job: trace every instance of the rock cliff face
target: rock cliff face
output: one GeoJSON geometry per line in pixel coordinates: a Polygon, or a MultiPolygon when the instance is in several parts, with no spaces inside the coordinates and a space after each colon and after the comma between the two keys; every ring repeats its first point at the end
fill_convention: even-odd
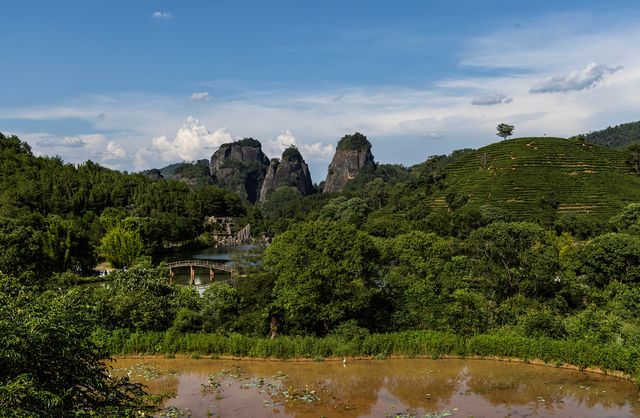
{"type": "Polygon", "coordinates": [[[261,189],[260,198],[261,203],[267,199],[269,194],[282,186],[290,186],[294,187],[303,195],[309,195],[313,190],[313,185],[308,167],[298,149],[294,147],[290,147],[283,152],[281,160],[273,159],[269,166],[261,189]]]}
{"type": "Polygon", "coordinates": [[[159,169],[153,169],[149,170],[145,172],[146,176],[152,180],[157,181],[164,179],[164,177],[159,169]]]}
{"type": "Polygon", "coordinates": [[[375,169],[375,164],[373,156],[371,152],[371,144],[364,135],[357,132],[355,134],[344,136],[338,143],[335,154],[329,167],[327,177],[324,184],[323,192],[330,193],[341,191],[343,187],[363,169],[375,169]]]}
{"type": "Polygon", "coordinates": [[[270,163],[268,158],[262,151],[260,142],[252,138],[247,138],[232,143],[224,144],[212,155],[209,166],[211,174],[214,180],[215,184],[226,189],[236,192],[252,203],[256,201],[259,197],[263,181],[270,163]]]}

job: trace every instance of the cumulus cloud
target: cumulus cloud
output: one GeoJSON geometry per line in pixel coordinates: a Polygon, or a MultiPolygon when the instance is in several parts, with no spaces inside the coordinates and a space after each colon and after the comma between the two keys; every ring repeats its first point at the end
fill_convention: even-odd
{"type": "Polygon", "coordinates": [[[61,138],[52,137],[46,138],[37,142],[37,145],[44,147],[54,147],[77,148],[83,148],[86,144],[83,139],[78,136],[69,136],[61,138]]]}
{"type": "Polygon", "coordinates": [[[267,155],[279,157],[284,150],[291,146],[296,146],[299,150],[305,160],[327,161],[334,155],[334,148],[332,144],[324,144],[320,142],[310,143],[300,143],[296,138],[292,131],[288,130],[284,130],[278,135],[276,139],[267,141],[265,145],[265,149],[267,155]]]}
{"type": "Polygon", "coordinates": [[[555,75],[542,80],[530,88],[530,93],[550,93],[557,92],[578,91],[594,87],[606,77],[624,68],[619,65],[615,67],[600,65],[594,63],[590,63],[583,70],[575,70],[565,75],[555,75]]]}
{"type": "Polygon", "coordinates": [[[199,102],[208,101],[212,98],[208,92],[193,92],[190,97],[191,101],[195,102],[199,102]]]}
{"type": "Polygon", "coordinates": [[[166,11],[155,11],[152,15],[153,19],[169,20],[173,18],[173,16],[170,12],[166,11]]]}
{"type": "Polygon", "coordinates": [[[103,161],[116,161],[124,159],[127,155],[127,154],[123,147],[122,147],[113,141],[109,141],[105,149],[100,156],[103,161]]]}
{"type": "Polygon", "coordinates": [[[306,155],[309,160],[328,161],[333,155],[335,151],[333,144],[325,144],[318,142],[308,144],[301,144],[299,148],[304,155],[306,155]]]}
{"type": "Polygon", "coordinates": [[[503,93],[496,93],[482,96],[474,97],[471,102],[472,105],[486,106],[511,103],[513,100],[513,98],[503,93]]]}
{"type": "Polygon", "coordinates": [[[135,154],[133,163],[136,170],[141,170],[149,168],[149,163],[154,160],[154,153],[149,150],[150,149],[144,148],[140,148],[135,154]]]}
{"type": "MultiPolygon", "coordinates": [[[[224,128],[211,132],[195,118],[189,116],[186,121],[177,132],[175,138],[171,139],[163,135],[152,139],[152,146],[154,151],[159,152],[162,159],[166,161],[174,161],[179,160],[192,161],[206,155],[205,151],[208,150],[212,153],[215,149],[224,143],[231,142],[233,139],[231,134],[224,128]]],[[[141,161],[137,161],[137,165],[142,165],[141,161]]],[[[143,158],[142,154],[136,157],[143,158]]]]}

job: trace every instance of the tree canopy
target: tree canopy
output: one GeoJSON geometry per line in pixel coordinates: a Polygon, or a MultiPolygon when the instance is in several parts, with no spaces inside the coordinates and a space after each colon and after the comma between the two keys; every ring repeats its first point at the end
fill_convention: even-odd
{"type": "Polygon", "coordinates": [[[318,221],[298,224],[276,238],[264,253],[264,265],[266,270],[277,276],[273,292],[275,305],[283,310],[285,318],[292,327],[301,331],[324,333],[328,332],[339,323],[351,319],[358,319],[368,308],[371,300],[378,291],[377,280],[379,274],[377,249],[370,237],[351,225],[334,222],[318,221]]]}
{"type": "Polygon", "coordinates": [[[509,136],[513,135],[514,127],[514,126],[509,124],[503,123],[502,123],[497,126],[497,135],[503,138],[503,139],[507,139],[509,136]]]}

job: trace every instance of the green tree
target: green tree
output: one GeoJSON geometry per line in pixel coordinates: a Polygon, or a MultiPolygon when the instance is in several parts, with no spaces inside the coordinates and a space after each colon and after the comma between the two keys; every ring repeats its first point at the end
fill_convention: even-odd
{"type": "Polygon", "coordinates": [[[388,245],[391,252],[389,261],[392,266],[387,279],[393,289],[394,323],[401,328],[443,329],[446,321],[444,310],[449,295],[455,288],[452,284],[457,278],[449,269],[452,253],[452,246],[449,240],[439,237],[435,234],[413,231],[398,236],[392,240],[385,241],[383,245],[388,245]]]}
{"type": "Polygon", "coordinates": [[[569,265],[575,271],[576,275],[583,278],[589,284],[603,287],[614,281],[630,283],[640,283],[640,237],[622,233],[610,233],[595,238],[572,255],[569,265]]]}
{"type": "Polygon", "coordinates": [[[145,249],[144,244],[140,236],[137,232],[129,230],[122,226],[117,226],[108,231],[102,239],[98,250],[98,254],[103,257],[115,267],[120,268],[126,266],[131,266],[141,256],[145,253],[145,249]]]}
{"type": "Polygon", "coordinates": [[[612,217],[609,221],[610,226],[617,232],[623,232],[633,227],[638,227],[640,219],[640,203],[631,203],[624,208],[621,212],[612,217]]]}
{"type": "Polygon", "coordinates": [[[456,289],[451,296],[451,302],[444,306],[447,322],[449,330],[462,335],[473,335],[488,331],[491,324],[490,319],[490,313],[494,308],[482,293],[466,289],[456,289]]]}
{"type": "Polygon", "coordinates": [[[355,224],[358,226],[364,222],[366,216],[369,211],[369,208],[364,200],[358,197],[348,199],[343,196],[341,196],[329,201],[321,210],[318,216],[318,220],[331,221],[335,221],[355,224]]]}
{"type": "Polygon", "coordinates": [[[123,328],[134,330],[140,330],[163,331],[169,328],[173,323],[177,310],[182,307],[193,308],[193,304],[189,301],[194,299],[169,284],[168,269],[164,266],[153,267],[145,264],[132,267],[125,271],[119,271],[111,274],[112,280],[108,287],[95,289],[94,305],[96,305],[98,324],[106,329],[123,328]]]}
{"type": "Polygon", "coordinates": [[[47,274],[49,260],[44,251],[43,246],[43,235],[38,226],[23,217],[16,219],[0,217],[0,249],[0,272],[22,278],[29,281],[36,280],[43,281],[42,277],[47,274]]]}
{"type": "Polygon", "coordinates": [[[486,291],[491,292],[498,298],[498,302],[519,292],[531,297],[548,297],[554,295],[561,287],[558,275],[560,270],[558,251],[552,241],[543,228],[536,224],[525,222],[496,222],[471,233],[468,242],[469,248],[475,259],[474,264],[474,271],[478,278],[486,281],[479,285],[486,291]]]}
{"type": "Polygon", "coordinates": [[[368,308],[373,297],[379,290],[377,279],[379,274],[379,253],[371,238],[351,225],[333,222],[316,221],[297,224],[276,238],[264,253],[264,265],[266,270],[277,276],[273,294],[275,299],[274,304],[283,310],[287,324],[291,329],[309,332],[327,333],[339,323],[351,319],[358,319],[368,308]]]}
{"type": "Polygon", "coordinates": [[[375,179],[365,184],[364,189],[364,193],[366,197],[367,202],[369,206],[374,207],[381,209],[386,203],[388,196],[387,186],[385,182],[382,178],[375,178],[375,179]]]}
{"type": "Polygon", "coordinates": [[[87,233],[82,227],[79,221],[71,219],[64,219],[57,215],[50,215],[45,219],[46,223],[43,236],[44,244],[44,251],[50,260],[52,270],[56,272],[68,270],[72,270],[78,273],[88,274],[92,270],[95,265],[95,256],[93,253],[87,233]]]}
{"type": "Polygon", "coordinates": [[[506,140],[509,136],[513,135],[514,127],[514,126],[509,124],[503,123],[502,123],[497,126],[497,135],[501,137],[506,140]]]}
{"type": "Polygon", "coordinates": [[[240,300],[235,289],[226,283],[212,283],[204,292],[202,298],[202,309],[203,327],[206,332],[221,330],[231,331],[234,327],[234,321],[237,317],[240,304],[240,300]]]}
{"type": "Polygon", "coordinates": [[[119,378],[112,377],[103,361],[108,355],[92,343],[90,338],[95,325],[91,320],[94,314],[83,290],[76,288],[64,293],[49,292],[37,294],[5,278],[0,278],[0,417],[38,417],[105,416],[148,416],[141,385],[131,383],[127,377],[119,378]]]}

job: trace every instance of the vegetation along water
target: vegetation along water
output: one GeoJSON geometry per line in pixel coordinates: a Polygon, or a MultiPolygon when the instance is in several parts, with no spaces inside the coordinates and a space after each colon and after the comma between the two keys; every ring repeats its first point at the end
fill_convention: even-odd
{"type": "Polygon", "coordinates": [[[640,186],[637,151],[604,148],[580,138],[510,138],[476,150],[458,150],[410,167],[376,163],[367,137],[356,132],[339,140],[325,183],[312,185],[300,151],[291,148],[276,163],[262,154],[260,142],[251,138],[226,144],[212,156],[211,164],[185,163],[158,170],[133,174],[107,169],[89,161],[78,165],[32,154],[29,145],[13,135],[0,137],[0,416],[136,416],[185,413],[222,415],[343,416],[527,416],[630,416],[638,413],[636,382],[640,381],[640,186]],[[194,258],[218,261],[233,268],[213,273],[206,269],[195,273],[200,287],[190,285],[190,270],[171,270],[169,262],[194,258]],[[246,240],[240,251],[207,247],[246,240]],[[109,267],[107,278],[97,278],[96,265],[109,267]],[[477,359],[514,359],[535,364],[517,364],[477,359]],[[618,377],[586,374],[589,369],[618,377]],[[100,286],[77,285],[104,279],[100,286]]]}

